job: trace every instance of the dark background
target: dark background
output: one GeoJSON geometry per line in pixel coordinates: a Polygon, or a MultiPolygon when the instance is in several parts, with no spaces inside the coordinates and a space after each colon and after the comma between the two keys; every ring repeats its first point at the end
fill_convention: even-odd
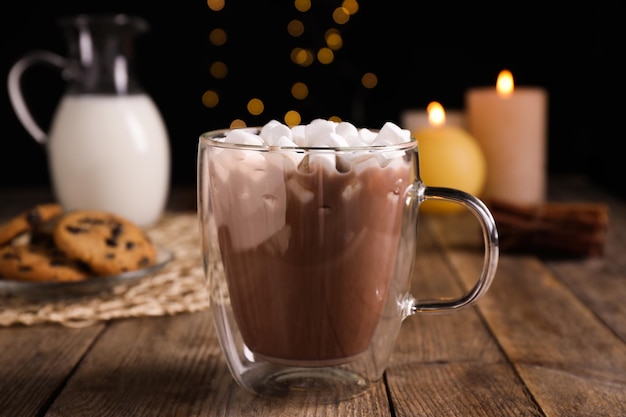
{"type": "MultiPolygon", "coordinates": [[[[447,109],[462,109],[466,89],[476,86],[494,86],[499,70],[511,69],[517,86],[542,86],[549,95],[548,168],[550,173],[579,173],[619,195],[626,196],[622,150],[624,139],[624,63],[625,46],[624,14],[619,3],[585,2],[578,6],[556,7],[520,1],[481,6],[471,2],[457,2],[361,1],[359,10],[345,26],[332,23],[331,12],[341,1],[314,0],[310,12],[298,13],[292,1],[227,0],[223,11],[210,11],[205,1],[19,1],[2,12],[2,85],[0,92],[3,143],[0,149],[0,186],[49,185],[45,149],[31,138],[14,115],[6,91],[6,78],[12,64],[27,51],[43,48],[66,56],[66,42],[56,23],[57,17],[83,13],[125,13],[143,16],[150,24],[150,31],[136,39],[136,74],[144,89],[153,97],[165,120],[170,136],[173,166],[172,181],[176,184],[195,184],[196,141],[201,132],[229,126],[232,120],[239,117],[249,125],[261,125],[272,119],[283,120],[284,113],[292,108],[301,112],[303,124],[313,119],[336,116],[359,125],[376,128],[388,120],[399,123],[402,110],[425,107],[432,100],[440,101],[447,109]],[[329,66],[316,63],[307,68],[298,67],[288,59],[293,46],[320,48],[325,30],[337,26],[343,37],[343,47],[329,66]],[[308,83],[311,95],[301,103],[292,98],[288,90],[295,80],[308,83]],[[230,75],[220,81],[212,78],[208,68],[216,58],[228,64],[230,75]],[[306,34],[299,38],[289,37],[286,24],[295,17],[305,22],[306,34]],[[229,36],[226,45],[217,48],[208,41],[211,29],[222,27],[229,36]],[[210,88],[220,92],[221,102],[215,109],[202,105],[202,93],[210,88]],[[245,105],[252,96],[264,99],[265,111],[259,116],[248,115],[245,105]],[[366,91],[360,84],[360,76],[367,71],[378,74],[378,86],[366,91]]],[[[33,115],[44,129],[49,126],[51,115],[66,86],[56,71],[32,69],[24,77],[33,115]]]]}

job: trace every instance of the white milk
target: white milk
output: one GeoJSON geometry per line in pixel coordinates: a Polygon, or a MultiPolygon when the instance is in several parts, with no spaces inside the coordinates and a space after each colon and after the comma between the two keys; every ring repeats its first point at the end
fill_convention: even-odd
{"type": "Polygon", "coordinates": [[[167,132],[158,110],[149,96],[140,94],[125,96],[101,95],[67,95],[62,98],[52,122],[48,145],[50,169],[54,190],[59,203],[67,210],[92,208],[109,211],[125,217],[141,226],[147,226],[155,222],[163,212],[168,195],[170,175],[170,152],[167,132]]]}

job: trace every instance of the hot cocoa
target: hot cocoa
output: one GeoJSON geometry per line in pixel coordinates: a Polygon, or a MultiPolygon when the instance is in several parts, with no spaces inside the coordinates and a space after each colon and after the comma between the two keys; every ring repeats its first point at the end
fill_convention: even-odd
{"type": "Polygon", "coordinates": [[[366,154],[356,156],[348,155],[332,160],[324,155],[267,152],[261,159],[256,155],[243,155],[241,150],[221,149],[210,169],[212,201],[216,223],[219,227],[219,242],[234,315],[245,343],[252,352],[274,362],[289,364],[330,364],[343,362],[367,349],[380,318],[394,270],[403,210],[403,195],[410,181],[410,162],[397,153],[389,159],[379,159],[366,154]]]}

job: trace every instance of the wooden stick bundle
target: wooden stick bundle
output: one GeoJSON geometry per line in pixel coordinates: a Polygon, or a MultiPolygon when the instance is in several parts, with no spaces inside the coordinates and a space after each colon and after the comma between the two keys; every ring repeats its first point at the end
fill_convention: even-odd
{"type": "Polygon", "coordinates": [[[594,257],[601,256],[604,252],[608,222],[608,208],[605,204],[593,203],[546,203],[535,206],[522,206],[499,201],[490,201],[488,205],[495,219],[500,239],[500,248],[502,252],[532,253],[545,256],[568,257],[594,257]]]}

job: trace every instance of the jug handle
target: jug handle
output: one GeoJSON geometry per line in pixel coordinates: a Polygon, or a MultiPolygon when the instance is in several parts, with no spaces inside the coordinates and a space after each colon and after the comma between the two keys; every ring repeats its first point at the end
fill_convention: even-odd
{"type": "Polygon", "coordinates": [[[8,90],[10,101],[17,116],[24,127],[36,141],[44,145],[48,139],[47,133],[43,131],[34,119],[25,102],[21,87],[21,79],[23,74],[28,68],[34,64],[49,64],[60,69],[66,68],[67,60],[63,57],[57,54],[47,51],[34,51],[25,55],[17,61],[12,66],[8,75],[8,90]]]}

